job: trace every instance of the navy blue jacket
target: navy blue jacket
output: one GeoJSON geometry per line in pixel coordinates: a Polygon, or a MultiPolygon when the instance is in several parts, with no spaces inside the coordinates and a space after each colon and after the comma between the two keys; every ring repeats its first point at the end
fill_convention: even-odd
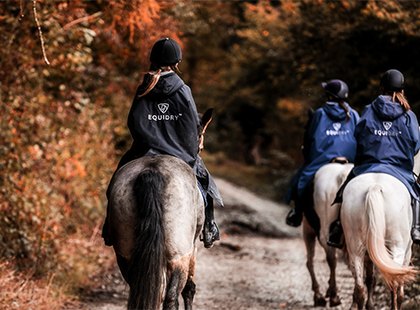
{"type": "Polygon", "coordinates": [[[149,83],[150,76],[146,75],[143,82],[138,88],[128,116],[128,126],[134,142],[131,147],[123,156],[118,164],[118,168],[132,160],[146,155],[165,154],[171,155],[182,159],[194,169],[205,201],[209,201],[207,195],[213,198],[215,205],[223,206],[223,200],[215,183],[199,155],[199,130],[201,126],[195,103],[190,89],[174,71],[161,76],[157,84],[147,95],[140,97],[149,83]]]}
{"type": "Polygon", "coordinates": [[[172,72],[161,76],[158,82],[151,92],[142,97],[139,96],[144,90],[146,82],[139,86],[130,111],[128,117],[128,127],[133,139],[133,144],[130,152],[137,158],[146,154],[165,154],[172,155],[181,159],[193,167],[198,156],[199,140],[198,142],[200,121],[190,89],[175,72],[172,72]]]}
{"type": "Polygon", "coordinates": [[[305,163],[300,172],[297,183],[297,194],[301,195],[304,189],[313,178],[318,169],[336,157],[343,156],[347,158],[350,162],[353,162],[356,154],[356,141],[354,135],[354,131],[359,118],[358,113],[345,103],[350,113],[350,119],[346,120],[346,113],[342,107],[336,102],[328,102],[315,111],[305,133],[305,140],[304,151],[305,163]]]}
{"type": "Polygon", "coordinates": [[[369,105],[365,107],[360,120],[356,128],[355,135],[357,142],[357,151],[354,170],[353,171],[355,176],[365,173],[373,172],[390,174],[400,180],[407,188],[412,196],[417,198],[417,195],[413,189],[415,179],[413,174],[414,156],[418,151],[420,147],[419,134],[419,125],[416,116],[411,110],[405,112],[401,104],[392,102],[390,96],[381,95],[377,98],[369,105]]]}

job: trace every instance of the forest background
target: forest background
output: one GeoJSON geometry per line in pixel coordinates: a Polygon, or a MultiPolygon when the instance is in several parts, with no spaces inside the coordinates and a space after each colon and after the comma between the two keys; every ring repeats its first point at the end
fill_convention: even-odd
{"type": "Polygon", "coordinates": [[[349,103],[359,111],[379,93],[378,79],[385,70],[396,67],[406,76],[406,93],[414,112],[420,113],[420,59],[420,3],[416,1],[334,0],[270,1],[184,0],[174,1],[140,0],[125,1],[119,0],[1,0],[0,9],[0,188],[0,307],[23,309],[35,305],[39,308],[58,309],[76,302],[81,293],[92,286],[92,277],[108,268],[112,261],[102,245],[97,242],[105,212],[105,189],[121,154],[129,147],[131,140],[126,125],[126,119],[133,95],[149,65],[148,52],[154,41],[165,36],[173,37],[182,45],[184,57],[180,67],[183,79],[191,86],[199,112],[215,107],[214,122],[207,133],[205,159],[212,172],[273,199],[281,200],[291,175],[302,162],[300,147],[308,110],[324,103],[320,82],[335,78],[346,81],[350,89],[349,103]]]}

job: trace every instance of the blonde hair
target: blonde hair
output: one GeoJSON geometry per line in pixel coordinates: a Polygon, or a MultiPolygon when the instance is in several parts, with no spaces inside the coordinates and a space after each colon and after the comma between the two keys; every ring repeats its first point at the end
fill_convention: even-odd
{"type": "Polygon", "coordinates": [[[395,91],[393,92],[391,97],[393,102],[397,102],[401,104],[401,105],[404,109],[406,111],[410,110],[411,108],[404,94],[404,90],[400,90],[402,91],[395,91]]]}
{"type": "Polygon", "coordinates": [[[160,67],[156,70],[147,72],[144,77],[144,80],[148,74],[151,77],[149,82],[148,83],[147,87],[143,93],[138,95],[138,97],[142,97],[148,94],[155,87],[159,80],[162,72],[169,71],[171,70],[177,73],[181,73],[178,67],[178,63],[176,63],[176,64],[164,67],[160,67]]]}

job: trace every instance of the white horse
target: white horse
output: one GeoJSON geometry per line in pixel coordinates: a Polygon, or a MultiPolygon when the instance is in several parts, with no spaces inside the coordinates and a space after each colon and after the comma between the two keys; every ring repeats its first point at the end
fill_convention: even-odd
{"type": "Polygon", "coordinates": [[[343,193],[343,201],[341,209],[341,220],[343,227],[349,259],[349,264],[355,281],[352,308],[356,309],[373,309],[372,296],[375,283],[374,266],[379,270],[391,291],[392,309],[400,309],[404,295],[403,286],[410,281],[414,280],[417,270],[409,265],[411,254],[411,242],[410,232],[412,221],[411,198],[407,188],[397,179],[390,175],[382,173],[367,173],[356,177],[349,182],[343,193]]]}
{"type": "MultiPolygon", "coordinates": [[[[327,262],[330,269],[329,287],[325,296],[329,298],[330,308],[341,304],[337,291],[335,271],[336,267],[336,249],[327,245],[327,241],[330,224],[338,218],[339,207],[336,205],[331,205],[339,188],[346,178],[354,164],[329,163],[320,168],[315,175],[314,180],[314,208],[320,220],[320,230],[318,239],[321,245],[325,250],[327,262]]],[[[313,262],[315,251],[315,247],[317,234],[316,233],[305,218],[303,225],[303,234],[307,252],[307,267],[311,276],[312,286],[314,293],[314,306],[326,306],[326,299],[320,292],[318,283],[314,271],[314,266],[313,262]]]]}

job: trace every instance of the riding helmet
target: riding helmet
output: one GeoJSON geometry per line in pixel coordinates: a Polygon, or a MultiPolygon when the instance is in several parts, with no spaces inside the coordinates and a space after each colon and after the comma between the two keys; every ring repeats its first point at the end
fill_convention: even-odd
{"type": "Polygon", "coordinates": [[[404,87],[404,78],[403,74],[399,71],[395,69],[391,69],[387,71],[382,75],[380,84],[383,89],[387,91],[401,91],[404,87]]]}
{"type": "Polygon", "coordinates": [[[176,64],[181,61],[182,55],[181,48],[177,42],[170,38],[166,37],[159,40],[153,45],[150,55],[150,60],[152,64],[159,66],[168,66],[176,64]]]}
{"type": "Polygon", "coordinates": [[[321,83],[322,86],[326,92],[327,93],[335,98],[345,100],[348,96],[349,89],[346,83],[342,81],[337,79],[333,79],[326,82],[321,83]]]}

